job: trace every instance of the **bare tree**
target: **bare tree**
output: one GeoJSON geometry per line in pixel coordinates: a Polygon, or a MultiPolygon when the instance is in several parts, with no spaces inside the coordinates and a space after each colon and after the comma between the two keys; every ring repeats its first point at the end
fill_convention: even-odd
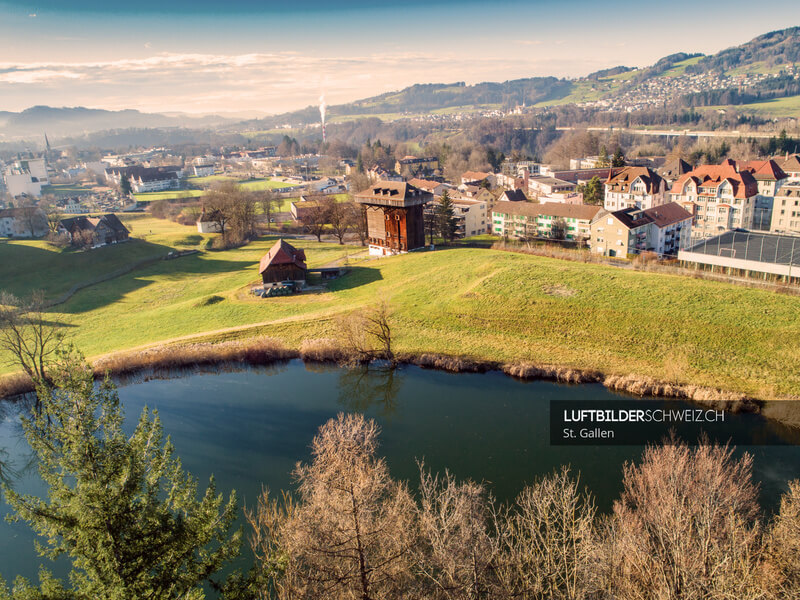
{"type": "Polygon", "coordinates": [[[321,427],[312,444],[312,463],[298,465],[294,473],[298,483],[298,499],[281,531],[281,547],[288,557],[284,582],[294,588],[290,597],[373,600],[404,597],[413,584],[411,569],[411,550],[416,540],[413,500],[406,486],[391,479],[385,461],[376,457],[379,429],[375,422],[358,415],[339,415],[321,427]]]}
{"type": "Polygon", "coordinates": [[[49,385],[51,381],[47,371],[55,356],[63,337],[58,325],[47,319],[45,311],[46,305],[43,292],[39,291],[32,294],[28,299],[22,300],[6,292],[0,292],[0,348],[6,351],[11,360],[8,364],[21,368],[36,385],[49,385]]]}
{"type": "Polygon", "coordinates": [[[703,444],[693,451],[685,444],[674,441],[661,446],[647,448],[640,465],[627,464],[624,469],[623,494],[615,504],[605,559],[609,574],[604,585],[620,600],[654,598],[669,600],[720,600],[734,598],[744,600],[764,597],[759,580],[760,530],[757,521],[757,489],[751,479],[752,457],[746,454],[736,461],[731,447],[703,444]]]}
{"type": "Polygon", "coordinates": [[[348,213],[348,217],[351,222],[351,228],[357,236],[361,245],[365,246],[369,238],[367,224],[365,207],[352,201],[349,205],[350,209],[348,213]]]}
{"type": "Polygon", "coordinates": [[[320,197],[308,203],[308,207],[305,209],[302,221],[303,224],[309,232],[316,237],[318,242],[321,242],[321,237],[329,223],[330,217],[330,204],[329,199],[320,197]]]}
{"type": "Polygon", "coordinates": [[[274,192],[270,190],[267,190],[261,193],[259,200],[260,207],[265,219],[268,232],[271,228],[271,224],[274,205],[276,200],[276,196],[274,192]]]}
{"type": "Polygon", "coordinates": [[[767,535],[766,544],[766,561],[770,577],[765,586],[771,589],[776,598],[796,598],[800,589],[800,481],[795,480],[789,483],[789,489],[782,497],[779,513],[775,517],[767,535]]]}
{"type": "Polygon", "coordinates": [[[595,590],[594,562],[596,557],[593,526],[595,514],[594,504],[588,493],[580,491],[578,481],[570,476],[569,467],[563,467],[560,471],[538,481],[521,492],[509,517],[505,539],[506,545],[505,560],[502,565],[501,576],[505,588],[512,597],[548,600],[578,600],[592,596],[595,590]]]}
{"type": "Polygon", "coordinates": [[[396,358],[394,353],[391,320],[391,307],[388,299],[382,298],[373,306],[365,310],[352,313],[341,318],[338,322],[339,336],[346,353],[350,358],[352,362],[364,364],[376,359],[383,359],[389,361],[390,367],[394,367],[396,363],[396,358]]]}
{"type": "Polygon", "coordinates": [[[420,463],[421,480],[419,489],[420,503],[418,514],[421,542],[416,546],[417,568],[422,580],[424,598],[453,600],[460,599],[468,600],[497,597],[499,586],[496,574],[496,563],[501,552],[500,541],[501,516],[493,500],[483,485],[470,481],[460,483],[447,471],[441,477],[425,471],[424,465],[420,463]]]}
{"type": "Polygon", "coordinates": [[[47,224],[50,233],[55,234],[64,215],[63,211],[56,205],[54,196],[49,195],[42,198],[39,203],[39,207],[43,210],[46,216],[47,224]]]}
{"type": "Polygon", "coordinates": [[[255,558],[255,592],[260,600],[270,600],[275,596],[280,600],[291,598],[294,591],[301,587],[301,582],[297,577],[295,571],[287,569],[289,558],[282,544],[283,529],[295,516],[295,505],[291,494],[284,492],[280,501],[269,496],[269,490],[265,488],[258,500],[255,510],[244,509],[245,517],[251,528],[250,546],[255,558]]]}
{"type": "Polygon", "coordinates": [[[350,203],[337,202],[332,198],[328,198],[326,202],[329,208],[329,223],[334,234],[337,238],[340,245],[344,243],[344,238],[353,226],[354,220],[351,215],[355,206],[350,203]]]}

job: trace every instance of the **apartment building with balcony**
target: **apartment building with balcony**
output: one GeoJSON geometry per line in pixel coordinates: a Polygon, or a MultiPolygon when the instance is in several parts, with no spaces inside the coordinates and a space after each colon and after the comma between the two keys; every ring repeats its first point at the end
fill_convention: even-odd
{"type": "Polygon", "coordinates": [[[749,170],[738,170],[735,161],[728,159],[717,165],[705,165],[697,167],[679,178],[674,184],[671,190],[671,199],[693,214],[692,235],[696,238],[712,237],[724,231],[739,228],[749,229],[753,224],[756,204],[759,191],[757,181],[749,170]]]}
{"type": "Polygon", "coordinates": [[[612,212],[602,212],[591,223],[591,246],[593,252],[612,257],[625,257],[643,252],[653,252],[661,256],[674,256],[682,246],[687,245],[690,237],[693,217],[689,212],[676,203],[669,203],[648,209],[628,208],[612,212]]]}
{"type": "Polygon", "coordinates": [[[492,230],[494,234],[516,239],[553,238],[582,242],[588,240],[591,234],[591,222],[603,210],[601,206],[580,205],[556,203],[542,203],[497,201],[492,210],[492,230]]]}
{"type": "Polygon", "coordinates": [[[614,211],[629,208],[647,209],[664,204],[668,202],[668,188],[665,180],[653,170],[647,167],[627,167],[606,180],[604,186],[604,208],[609,211],[614,211]]]}

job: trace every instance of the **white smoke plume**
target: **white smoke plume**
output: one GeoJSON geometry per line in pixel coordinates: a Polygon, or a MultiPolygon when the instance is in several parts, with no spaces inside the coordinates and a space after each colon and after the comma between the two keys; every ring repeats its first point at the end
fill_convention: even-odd
{"type": "Polygon", "coordinates": [[[324,93],[319,99],[320,102],[319,109],[323,126],[325,124],[327,104],[326,105],[324,93]]]}

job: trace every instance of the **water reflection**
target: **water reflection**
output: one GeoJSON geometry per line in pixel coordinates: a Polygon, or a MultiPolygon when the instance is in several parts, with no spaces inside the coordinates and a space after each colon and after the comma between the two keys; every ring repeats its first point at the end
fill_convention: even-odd
{"type": "MultiPolygon", "coordinates": [[[[6,438],[18,441],[13,447],[0,446],[0,483],[12,489],[17,482],[33,472],[37,466],[35,454],[24,441],[24,433],[19,416],[30,413],[36,405],[36,398],[34,394],[26,394],[10,400],[0,401],[0,438],[6,438]]],[[[0,488],[0,500],[2,500],[2,488],[0,488]]]]}
{"type": "Polygon", "coordinates": [[[364,412],[376,412],[385,418],[391,417],[396,411],[398,406],[397,398],[403,384],[404,377],[398,369],[364,366],[342,370],[339,376],[338,385],[338,401],[347,411],[364,412]]]}

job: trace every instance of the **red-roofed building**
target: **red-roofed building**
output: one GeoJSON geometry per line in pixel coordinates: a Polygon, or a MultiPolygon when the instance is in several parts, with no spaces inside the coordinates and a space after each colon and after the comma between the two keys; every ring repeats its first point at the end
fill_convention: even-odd
{"type": "Polygon", "coordinates": [[[757,181],[749,170],[737,170],[736,161],[728,159],[719,165],[706,165],[700,166],[678,178],[671,189],[671,198],[695,216],[692,231],[693,237],[710,237],[731,229],[752,227],[757,197],[759,193],[757,181]]]}
{"type": "Polygon", "coordinates": [[[647,209],[667,203],[668,190],[665,180],[653,170],[647,167],[625,167],[615,175],[611,174],[605,182],[604,208],[609,211],[614,211],[629,208],[647,209]]]}
{"type": "Polygon", "coordinates": [[[276,283],[284,281],[305,282],[307,269],[306,258],[304,250],[295,248],[281,238],[273,246],[268,253],[261,258],[259,269],[263,283],[276,283]]]}

